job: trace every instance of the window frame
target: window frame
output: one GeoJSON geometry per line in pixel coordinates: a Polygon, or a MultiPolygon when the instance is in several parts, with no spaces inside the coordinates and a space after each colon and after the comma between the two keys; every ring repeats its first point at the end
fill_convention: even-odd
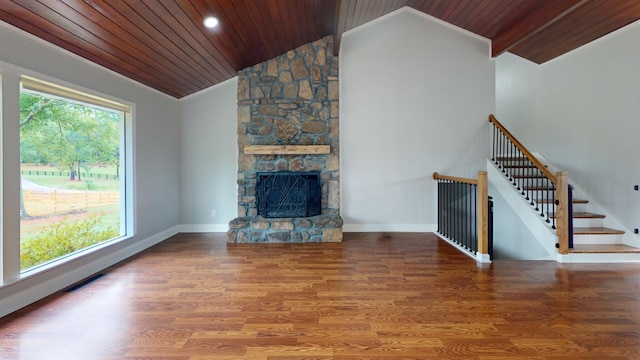
{"type": "Polygon", "coordinates": [[[135,176],[133,163],[134,153],[135,104],[106,94],[10,64],[0,62],[0,150],[2,150],[2,159],[0,165],[0,198],[2,202],[0,209],[1,220],[0,225],[0,288],[15,282],[56,268],[132,238],[136,235],[135,196],[134,188],[135,176]],[[22,88],[21,82],[26,79],[40,86],[46,85],[61,93],[50,95],[59,96],[67,101],[74,101],[123,112],[119,130],[120,135],[121,189],[120,213],[121,215],[120,230],[123,235],[37,266],[21,271],[20,266],[20,230],[19,207],[20,161],[20,96],[22,88]]]}

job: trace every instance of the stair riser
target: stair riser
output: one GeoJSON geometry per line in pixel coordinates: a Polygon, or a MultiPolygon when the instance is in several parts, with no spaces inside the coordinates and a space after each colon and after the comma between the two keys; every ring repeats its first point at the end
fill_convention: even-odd
{"type": "Polygon", "coordinates": [[[592,245],[597,244],[622,244],[622,235],[612,234],[605,234],[601,235],[595,234],[590,234],[586,235],[574,235],[574,244],[588,244],[592,245]]]}
{"type": "Polygon", "coordinates": [[[523,192],[523,191],[531,197],[532,193],[534,199],[545,199],[548,197],[546,196],[552,197],[555,190],[551,190],[531,189],[527,190],[520,184],[516,185],[514,185],[514,190],[518,191],[519,192],[523,192]]]}
{"type": "Polygon", "coordinates": [[[532,164],[526,159],[525,160],[519,159],[504,159],[498,158],[498,163],[501,165],[521,165],[523,164],[528,165],[532,164]]]}
{"type": "MultiPolygon", "coordinates": [[[[573,211],[576,212],[588,212],[588,204],[580,203],[574,203],[573,206],[573,211]]],[[[554,206],[551,208],[551,212],[555,213],[557,211],[556,206],[554,206]]],[[[543,205],[542,203],[538,205],[543,205]]]]}
{"type": "Polygon", "coordinates": [[[529,168],[538,169],[530,163],[526,163],[514,161],[503,161],[498,164],[498,168],[505,167],[514,167],[525,168],[529,168]]]}
{"type": "MultiPolygon", "coordinates": [[[[553,196],[553,192],[541,191],[533,191],[533,197],[534,201],[539,200],[543,200],[547,198],[547,196],[553,196]]],[[[573,203],[573,212],[587,212],[588,204],[582,203],[573,203]]],[[[557,211],[557,207],[558,206],[554,205],[550,207],[549,211],[553,213],[557,211]]],[[[547,203],[539,202],[538,206],[541,206],[546,208],[547,203]]],[[[525,190],[525,194],[531,199],[531,193],[526,191],[525,190]]],[[[519,189],[518,192],[522,192],[519,189]]],[[[521,195],[524,197],[525,195],[521,195]]],[[[600,226],[602,225],[597,225],[600,226]]]]}
{"type": "MultiPolygon", "coordinates": [[[[511,178],[512,177],[513,177],[518,180],[526,179],[530,176],[534,177],[532,178],[540,177],[540,172],[536,169],[517,169],[509,168],[504,170],[508,172],[511,178]]],[[[508,176],[504,173],[501,173],[506,177],[508,176]]]]}
{"type": "MultiPolygon", "coordinates": [[[[554,195],[554,192],[550,191],[546,191],[536,190],[530,191],[526,190],[524,191],[526,195],[526,196],[533,197],[534,200],[538,199],[542,200],[543,199],[553,199],[554,195]]],[[[547,205],[545,204],[540,204],[543,205],[547,205]]]]}
{"type": "Polygon", "coordinates": [[[636,263],[640,262],[640,254],[636,253],[599,253],[595,254],[585,253],[574,253],[567,255],[564,261],[572,263],[618,263],[616,262],[624,263],[631,262],[636,263]]]}
{"type": "Polygon", "coordinates": [[[573,207],[573,211],[576,212],[587,212],[587,204],[582,204],[584,203],[575,204],[574,202],[573,207]]]}
{"type": "Polygon", "coordinates": [[[553,188],[552,184],[544,182],[545,181],[541,178],[533,180],[532,180],[528,178],[524,179],[520,178],[515,178],[511,179],[506,179],[512,182],[515,182],[518,186],[531,187],[543,187],[541,186],[549,187],[550,184],[553,188]]]}
{"type": "Polygon", "coordinates": [[[573,223],[574,227],[604,227],[604,219],[602,218],[574,218],[573,223]]]}
{"type": "Polygon", "coordinates": [[[541,174],[541,172],[538,168],[527,165],[517,164],[513,163],[515,164],[502,164],[501,166],[512,173],[513,174],[517,173],[532,174],[541,174]]]}
{"type": "Polygon", "coordinates": [[[534,200],[537,199],[554,199],[555,193],[554,191],[538,190],[528,190],[524,189],[524,190],[521,188],[520,192],[524,191],[525,194],[529,196],[533,195],[534,200]]]}
{"type": "Polygon", "coordinates": [[[501,160],[503,161],[499,161],[499,165],[497,166],[510,166],[529,167],[536,167],[533,164],[527,161],[513,160],[501,160]]]}
{"type": "Polygon", "coordinates": [[[534,187],[543,188],[547,188],[549,187],[554,188],[553,184],[542,179],[531,180],[514,178],[515,182],[518,186],[531,188],[534,187]]]}
{"type": "Polygon", "coordinates": [[[544,178],[521,178],[517,177],[511,178],[505,176],[506,179],[511,182],[515,182],[519,186],[530,186],[528,187],[537,186],[543,186],[547,187],[549,186],[553,186],[553,185],[549,180],[549,182],[544,178]]]}

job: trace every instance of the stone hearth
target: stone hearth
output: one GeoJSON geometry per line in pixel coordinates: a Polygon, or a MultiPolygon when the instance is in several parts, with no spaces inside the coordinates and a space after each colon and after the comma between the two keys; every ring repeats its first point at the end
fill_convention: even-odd
{"type": "Polygon", "coordinates": [[[240,243],[267,242],[271,243],[278,242],[342,242],[342,218],[338,215],[319,215],[317,216],[302,218],[284,218],[274,219],[264,218],[260,216],[252,217],[242,217],[232,220],[229,225],[230,229],[229,241],[240,243]]]}
{"type": "Polygon", "coordinates": [[[229,223],[228,242],[240,243],[267,242],[331,242],[342,241],[342,220],[340,216],[339,119],[338,58],[333,56],[333,37],[326,37],[239,72],[238,85],[238,217],[229,223]],[[320,173],[322,188],[321,215],[303,218],[266,218],[259,216],[256,201],[257,173],[279,171],[305,172],[316,171],[320,173]],[[329,145],[329,153],[292,153],[274,151],[260,154],[245,152],[245,147],[257,145],[329,145]]]}

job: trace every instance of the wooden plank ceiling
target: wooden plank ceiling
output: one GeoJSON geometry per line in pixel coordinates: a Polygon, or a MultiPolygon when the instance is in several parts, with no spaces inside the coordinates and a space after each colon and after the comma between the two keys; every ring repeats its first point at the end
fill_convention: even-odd
{"type": "Polygon", "coordinates": [[[634,0],[246,0],[0,0],[0,20],[132,79],[176,98],[181,98],[236,76],[239,70],[277,56],[304,44],[334,34],[338,51],[342,33],[405,6],[410,7],[492,40],[492,51],[495,56],[507,51],[541,64],[640,19],[640,1],[634,0]],[[212,30],[202,26],[202,19],[209,14],[219,18],[220,25],[212,30]]]}

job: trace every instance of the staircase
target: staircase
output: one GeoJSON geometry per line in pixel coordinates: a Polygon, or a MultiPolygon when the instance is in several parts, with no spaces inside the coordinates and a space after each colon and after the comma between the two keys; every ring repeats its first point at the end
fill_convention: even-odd
{"type": "MultiPolygon", "coordinates": [[[[583,193],[578,193],[579,197],[572,199],[573,246],[569,250],[570,254],[637,254],[640,259],[640,248],[624,245],[622,239],[625,231],[605,226],[607,215],[595,212],[591,212],[590,201],[583,193]]],[[[528,164],[528,159],[523,156],[496,156],[494,162],[504,175],[513,185],[515,191],[519,191],[524,198],[531,203],[532,211],[539,212],[541,217],[545,218],[551,228],[555,228],[556,213],[555,196],[556,189],[552,183],[542,181],[546,178],[537,167],[528,164]]],[[[548,170],[550,166],[545,158],[536,157],[548,170]]]]}
{"type": "MultiPolygon", "coordinates": [[[[490,114],[489,120],[494,126],[492,163],[498,172],[493,172],[498,176],[503,176],[513,188],[539,217],[555,235],[558,261],[577,262],[640,262],[640,241],[634,236],[627,233],[624,226],[608,214],[604,208],[592,201],[588,195],[576,187],[570,185],[567,173],[558,172],[550,162],[540,155],[531,153],[490,114]]],[[[527,210],[520,205],[515,206],[518,202],[509,205],[514,209],[527,210]]],[[[536,237],[541,244],[549,244],[549,240],[536,237]]],[[[509,195],[517,199],[516,195],[509,195]]]]}

